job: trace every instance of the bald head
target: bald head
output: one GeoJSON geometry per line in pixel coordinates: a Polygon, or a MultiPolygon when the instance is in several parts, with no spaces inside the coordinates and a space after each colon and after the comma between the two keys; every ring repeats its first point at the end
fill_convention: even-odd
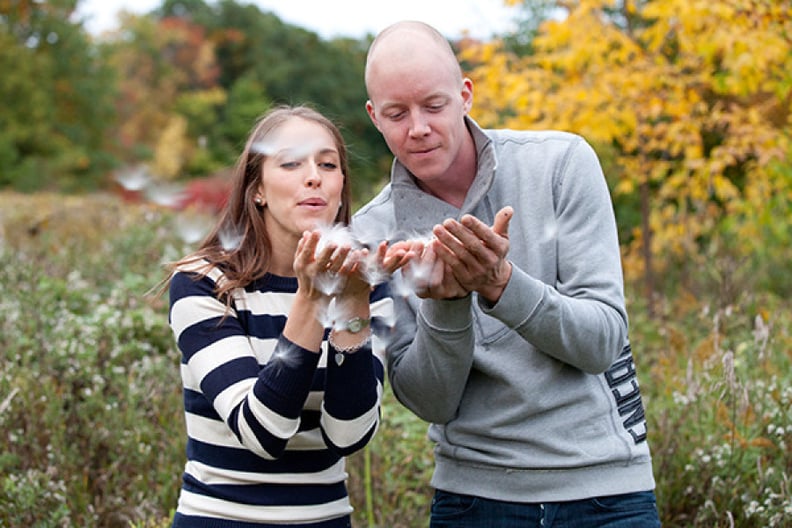
{"type": "Polygon", "coordinates": [[[373,123],[382,135],[396,159],[418,179],[425,190],[458,207],[462,205],[468,187],[476,176],[476,152],[474,140],[467,126],[466,117],[472,106],[473,94],[472,80],[463,77],[459,63],[448,41],[432,27],[420,22],[404,21],[388,27],[379,34],[370,47],[366,63],[365,78],[369,99],[366,103],[366,109],[373,123]]]}
{"type": "Polygon", "coordinates": [[[462,83],[462,72],[455,54],[446,38],[433,27],[420,21],[401,21],[387,27],[379,33],[370,46],[368,51],[365,70],[365,82],[367,90],[371,97],[370,86],[372,77],[395,62],[411,58],[423,58],[432,60],[437,68],[441,67],[447,70],[448,74],[454,76],[454,82],[462,83]]]}

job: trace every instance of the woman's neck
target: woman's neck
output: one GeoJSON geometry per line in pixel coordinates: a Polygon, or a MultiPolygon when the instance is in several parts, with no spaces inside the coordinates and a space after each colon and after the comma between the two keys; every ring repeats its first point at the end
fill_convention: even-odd
{"type": "Polygon", "coordinates": [[[299,239],[299,237],[295,237],[274,236],[271,232],[270,236],[271,252],[271,258],[268,271],[273,274],[284,277],[294,277],[295,275],[293,267],[294,257],[299,239]]]}

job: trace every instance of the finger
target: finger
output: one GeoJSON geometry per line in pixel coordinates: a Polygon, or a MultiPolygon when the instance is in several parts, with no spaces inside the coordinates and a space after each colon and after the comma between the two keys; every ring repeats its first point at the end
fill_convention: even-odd
{"type": "Polygon", "coordinates": [[[381,263],[385,261],[388,256],[388,251],[391,249],[386,241],[381,241],[377,248],[376,261],[381,263]]]}
{"type": "Polygon", "coordinates": [[[499,210],[496,214],[493,224],[491,228],[477,218],[471,215],[466,215],[461,219],[461,223],[483,238],[483,234],[490,231],[502,237],[508,238],[508,231],[509,223],[513,216],[514,212],[512,206],[506,206],[499,210]]]}
{"type": "Polygon", "coordinates": [[[470,230],[466,228],[454,220],[448,219],[442,225],[438,225],[433,228],[433,233],[438,241],[459,258],[465,257],[467,253],[466,244],[470,244],[475,238],[470,230]]]}
{"type": "Polygon", "coordinates": [[[437,258],[435,253],[431,245],[427,245],[420,256],[409,260],[404,266],[403,271],[405,278],[418,287],[422,288],[427,286],[431,279],[431,273],[437,258]]]}
{"type": "MultiPolygon", "coordinates": [[[[480,242],[500,255],[508,250],[508,225],[513,213],[510,207],[508,212],[506,207],[500,211],[496,217],[493,227],[490,227],[475,217],[467,215],[461,219],[462,224],[466,227],[477,237],[480,242]]],[[[475,248],[475,243],[470,243],[469,248],[475,248]]]]}
{"type": "Polygon", "coordinates": [[[434,252],[438,258],[450,266],[460,263],[460,259],[457,253],[456,253],[448,246],[438,239],[438,241],[434,248],[434,252]]]}
{"type": "Polygon", "coordinates": [[[390,250],[406,250],[413,246],[414,242],[410,240],[405,240],[396,242],[390,244],[386,241],[381,242],[380,245],[384,244],[390,250]]]}
{"type": "Polygon", "coordinates": [[[339,274],[345,274],[350,275],[355,274],[360,270],[361,262],[367,257],[367,250],[352,250],[344,260],[339,270],[339,274]]]}
{"type": "MultiPolygon", "coordinates": [[[[467,222],[474,227],[475,231],[460,223],[452,220],[446,220],[442,227],[448,229],[450,234],[458,240],[458,245],[452,242],[439,231],[436,236],[472,271],[483,265],[487,265],[497,258],[495,251],[498,251],[490,245],[496,245],[499,241],[500,237],[491,232],[490,228],[471,216],[467,222]]],[[[452,265],[455,269],[459,266],[452,265]]]]}
{"type": "Polygon", "coordinates": [[[441,299],[460,297],[467,295],[470,290],[460,283],[449,266],[438,259],[436,268],[433,271],[433,281],[430,288],[426,290],[426,297],[441,299]]]}
{"type": "Polygon", "coordinates": [[[508,238],[508,229],[511,218],[512,219],[514,212],[512,206],[504,206],[496,215],[492,228],[494,232],[503,237],[508,238]]]}
{"type": "Polygon", "coordinates": [[[473,254],[463,259],[459,257],[442,244],[437,244],[436,253],[439,260],[443,261],[445,268],[444,285],[446,291],[458,291],[460,286],[468,290],[473,290],[481,279],[487,275],[487,268],[473,254]]]}
{"type": "Polygon", "coordinates": [[[466,286],[466,285],[459,281],[455,273],[446,265],[444,272],[444,297],[461,297],[467,295],[473,289],[466,286]]]}
{"type": "Polygon", "coordinates": [[[393,253],[384,260],[382,262],[382,268],[386,273],[390,274],[403,267],[413,258],[415,257],[415,254],[401,250],[401,251],[393,253]]]}
{"type": "Polygon", "coordinates": [[[445,269],[445,263],[442,259],[438,258],[434,261],[428,282],[430,290],[431,289],[441,285],[443,280],[443,273],[445,269]]]}
{"type": "Polygon", "coordinates": [[[339,272],[344,265],[351,250],[351,246],[340,246],[333,251],[330,255],[326,267],[327,271],[334,272],[339,272]]]}
{"type": "Polygon", "coordinates": [[[319,239],[318,233],[306,231],[303,234],[300,240],[296,251],[295,260],[297,260],[303,265],[307,265],[314,259],[314,255],[319,239]]]}
{"type": "Polygon", "coordinates": [[[387,242],[383,240],[378,247],[377,257],[377,261],[381,268],[387,273],[391,273],[403,266],[409,260],[408,256],[410,244],[400,243],[389,246],[387,242]]]}

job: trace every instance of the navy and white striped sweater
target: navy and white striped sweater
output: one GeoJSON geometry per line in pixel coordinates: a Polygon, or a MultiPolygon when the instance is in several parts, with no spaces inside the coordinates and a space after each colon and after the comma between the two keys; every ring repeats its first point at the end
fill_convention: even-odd
{"type": "Polygon", "coordinates": [[[233,291],[232,310],[227,314],[225,303],[214,295],[216,281],[223,280],[222,272],[215,268],[203,279],[184,270],[176,273],[171,280],[169,320],[182,355],[181,370],[183,383],[187,440],[187,460],[174,526],[239,528],[266,525],[310,523],[346,516],[352,511],[345,485],[344,456],[359,450],[371,439],[378,426],[384,375],[384,343],[380,337],[393,318],[392,302],[386,285],[379,285],[371,294],[372,344],[346,356],[340,367],[335,361],[327,361],[329,344],[324,339],[321,355],[304,349],[281,336],[297,287],[297,279],[268,275],[243,289],[233,291]]]}

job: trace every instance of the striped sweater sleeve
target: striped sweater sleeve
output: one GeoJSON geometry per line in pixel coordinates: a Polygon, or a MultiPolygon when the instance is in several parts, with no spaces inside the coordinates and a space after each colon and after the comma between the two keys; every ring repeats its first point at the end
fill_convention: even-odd
{"type": "Polygon", "coordinates": [[[328,446],[341,455],[347,455],[364,447],[373,436],[378,428],[380,417],[380,407],[384,381],[384,357],[385,341],[392,325],[393,310],[388,287],[385,283],[375,288],[371,295],[372,340],[355,353],[344,355],[343,362],[335,362],[336,350],[328,344],[328,354],[325,393],[321,421],[323,435],[328,446]]]}

